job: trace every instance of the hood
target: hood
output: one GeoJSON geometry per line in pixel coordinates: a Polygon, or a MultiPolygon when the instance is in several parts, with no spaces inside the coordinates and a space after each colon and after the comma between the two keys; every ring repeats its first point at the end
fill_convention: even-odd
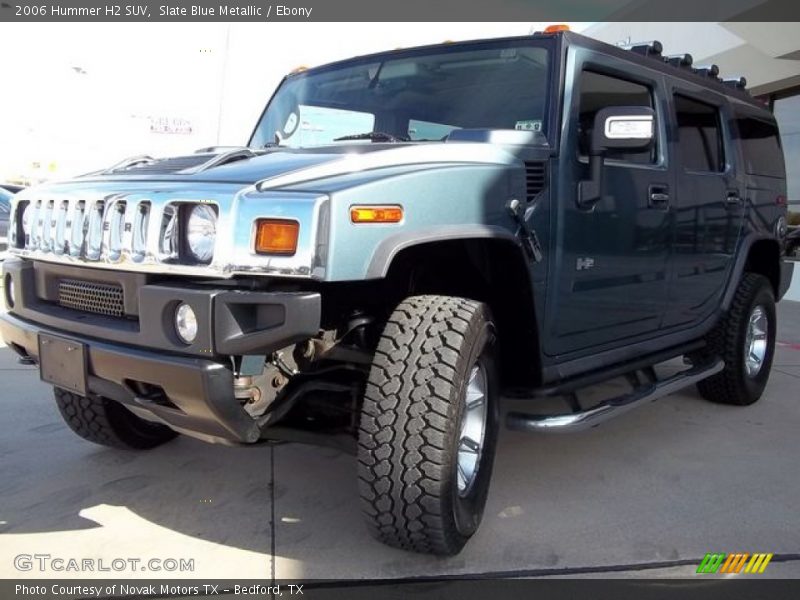
{"type": "Polygon", "coordinates": [[[159,184],[223,184],[258,185],[259,189],[276,189],[305,184],[356,172],[403,168],[428,168],[440,165],[466,164],[505,165],[517,163],[517,147],[475,140],[460,141],[409,143],[374,143],[342,144],[312,148],[273,148],[258,150],[246,148],[220,149],[212,148],[186,155],[159,159],[143,156],[130,158],[110,168],[46,186],[110,184],[142,183],[159,184]]]}

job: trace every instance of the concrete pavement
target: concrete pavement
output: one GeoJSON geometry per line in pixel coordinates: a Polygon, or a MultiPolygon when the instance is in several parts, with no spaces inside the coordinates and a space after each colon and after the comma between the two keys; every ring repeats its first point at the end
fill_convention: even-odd
{"type": "MultiPolygon", "coordinates": [[[[800,303],[780,304],[780,344],[766,396],[752,408],[733,408],[706,403],[691,389],[635,411],[586,433],[560,436],[538,436],[502,431],[485,519],[480,530],[458,557],[439,559],[390,549],[372,540],[360,520],[354,460],[333,450],[294,445],[225,448],[183,438],[147,453],[130,453],[97,447],[74,436],[61,421],[48,386],[40,382],[35,368],[19,366],[9,350],[0,349],[1,399],[6,410],[0,425],[0,577],[79,576],[57,571],[18,571],[13,564],[19,554],[112,560],[118,558],[194,559],[193,572],[146,572],[128,567],[114,576],[254,578],[385,578],[497,572],[536,576],[691,576],[694,562],[710,551],[774,552],[780,556],[766,571],[773,576],[800,577],[800,522],[796,510],[800,484],[800,303]]],[[[109,576],[109,572],[81,572],[80,577],[109,576]]]]}

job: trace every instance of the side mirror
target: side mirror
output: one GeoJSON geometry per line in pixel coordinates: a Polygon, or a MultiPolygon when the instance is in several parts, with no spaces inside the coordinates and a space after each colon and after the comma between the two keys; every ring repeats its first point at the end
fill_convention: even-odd
{"type": "Polygon", "coordinates": [[[630,107],[609,107],[601,109],[596,113],[591,136],[589,152],[590,179],[579,182],[578,197],[578,205],[585,208],[591,207],[602,198],[602,177],[604,158],[609,151],[627,150],[631,151],[648,149],[653,146],[655,134],[655,111],[650,107],[632,106],[630,107]]]}

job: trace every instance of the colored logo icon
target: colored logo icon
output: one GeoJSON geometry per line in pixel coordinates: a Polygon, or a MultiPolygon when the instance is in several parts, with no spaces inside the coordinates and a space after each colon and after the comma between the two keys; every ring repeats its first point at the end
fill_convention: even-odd
{"type": "Polygon", "coordinates": [[[707,553],[698,567],[696,573],[701,574],[714,574],[718,573],[729,574],[737,574],[741,573],[756,574],[763,573],[774,555],[773,553],[756,553],[752,554],[746,553],[707,553]]]}

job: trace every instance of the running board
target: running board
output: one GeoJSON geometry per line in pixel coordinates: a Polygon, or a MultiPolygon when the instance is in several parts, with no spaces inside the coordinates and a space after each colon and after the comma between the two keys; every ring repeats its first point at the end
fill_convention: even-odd
{"type": "Polygon", "coordinates": [[[665,379],[644,384],[629,393],[606,400],[589,409],[565,414],[551,415],[541,415],[512,412],[506,416],[506,428],[519,431],[547,433],[568,433],[589,429],[645,403],[663,397],[702,380],[721,371],[724,367],[724,361],[719,359],[709,365],[695,366],[665,379]]]}

